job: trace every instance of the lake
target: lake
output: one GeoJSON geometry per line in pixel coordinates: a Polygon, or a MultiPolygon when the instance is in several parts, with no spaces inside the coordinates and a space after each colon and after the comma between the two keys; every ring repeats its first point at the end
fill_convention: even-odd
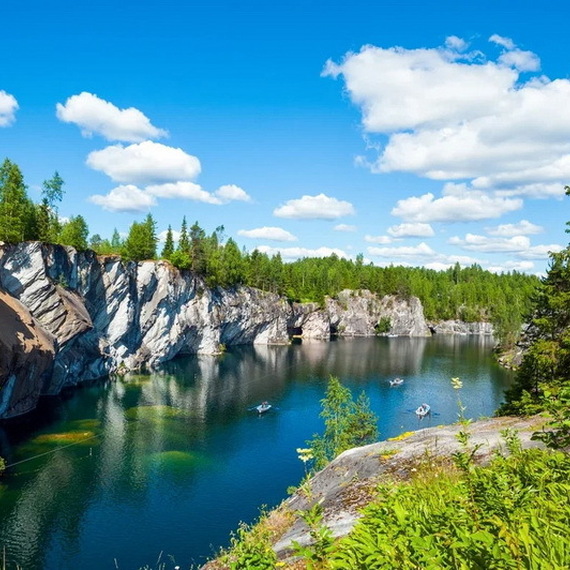
{"type": "Polygon", "coordinates": [[[236,347],[220,357],[183,357],[150,374],[129,374],[124,377],[78,388],[57,398],[46,399],[35,413],[0,429],[0,453],[11,466],[0,480],[0,548],[5,548],[8,569],[37,570],[137,570],[146,565],[154,569],[160,560],[166,567],[198,565],[228,543],[230,532],[242,521],[255,520],[261,505],[274,506],[287,496],[286,487],[299,483],[304,470],[295,450],[323,428],[319,413],[329,374],[337,375],[356,395],[365,390],[378,417],[381,440],[406,431],[457,421],[457,395],[449,380],[459,376],[463,382],[461,397],[468,417],[492,416],[511,380],[511,374],[494,363],[491,338],[436,335],[430,338],[360,338],[277,346],[236,347]],[[419,421],[413,410],[424,401],[430,403],[434,414],[419,421]],[[260,416],[249,408],[266,400],[278,408],[260,416]],[[389,380],[399,376],[406,380],[401,387],[389,387],[389,380]]]}

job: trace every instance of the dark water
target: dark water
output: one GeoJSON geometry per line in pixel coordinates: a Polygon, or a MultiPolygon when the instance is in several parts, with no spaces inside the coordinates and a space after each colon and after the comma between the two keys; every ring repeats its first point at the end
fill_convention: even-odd
{"type": "Polygon", "coordinates": [[[355,393],[365,389],[378,416],[382,439],[405,431],[457,421],[457,393],[450,387],[451,376],[463,379],[462,399],[470,417],[491,416],[511,378],[492,361],[490,341],[479,337],[436,337],[425,339],[391,338],[359,339],[278,347],[247,347],[235,349],[220,357],[188,357],[169,364],[157,374],[135,375],[79,389],[67,397],[46,401],[35,416],[0,430],[0,452],[10,464],[25,461],[9,468],[0,483],[0,548],[6,548],[7,568],[62,570],[135,570],[145,565],[155,568],[159,559],[172,569],[175,561],[183,568],[203,562],[226,542],[240,520],[253,521],[261,505],[276,506],[286,495],[286,488],[299,482],[304,470],[295,450],[322,427],[319,412],[329,373],[339,376],[355,393]],[[280,408],[260,417],[247,409],[266,399],[280,408]],[[435,416],[419,421],[412,411],[423,401],[430,403],[435,416]],[[391,389],[387,381],[397,376],[405,378],[405,385],[391,389]]]}

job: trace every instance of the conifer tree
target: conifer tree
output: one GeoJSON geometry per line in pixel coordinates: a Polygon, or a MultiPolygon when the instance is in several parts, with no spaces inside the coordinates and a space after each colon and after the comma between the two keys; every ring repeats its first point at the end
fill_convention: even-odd
{"type": "Polygon", "coordinates": [[[174,244],[172,230],[169,224],[167,232],[164,246],[161,253],[161,257],[165,259],[169,260],[174,252],[174,244]]]}

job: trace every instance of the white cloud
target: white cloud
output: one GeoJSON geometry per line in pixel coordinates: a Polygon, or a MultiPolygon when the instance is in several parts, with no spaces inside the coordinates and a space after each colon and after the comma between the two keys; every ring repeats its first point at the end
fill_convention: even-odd
{"type": "Polygon", "coordinates": [[[335,248],[322,247],[313,249],[298,247],[276,248],[269,246],[260,246],[256,248],[262,253],[264,253],[270,256],[280,253],[281,256],[286,259],[297,259],[307,257],[328,257],[334,254],[342,258],[348,258],[349,256],[342,250],[335,248]]]}
{"type": "Polygon", "coordinates": [[[413,258],[434,257],[438,255],[431,247],[424,242],[414,246],[385,247],[383,248],[375,247],[368,247],[367,250],[370,255],[397,259],[404,258],[413,258]]]}
{"type": "Polygon", "coordinates": [[[561,245],[557,244],[552,244],[548,245],[539,245],[530,247],[525,251],[518,252],[517,255],[519,258],[526,259],[534,259],[539,260],[544,259],[548,259],[550,252],[554,253],[559,252],[564,249],[561,245]]]}
{"type": "Polygon", "coordinates": [[[458,246],[465,250],[491,253],[502,252],[520,252],[527,251],[530,247],[530,241],[528,237],[522,235],[510,237],[491,237],[467,233],[464,239],[456,236],[449,239],[448,243],[458,246]]]}
{"type": "Polygon", "coordinates": [[[224,203],[228,203],[231,201],[241,201],[250,202],[251,198],[243,189],[236,185],[230,184],[221,186],[214,192],[217,198],[224,203]]]}
{"type": "Polygon", "coordinates": [[[6,127],[12,124],[15,120],[15,114],[19,107],[16,98],[12,95],[3,90],[0,90],[0,127],[6,127]]]}
{"type": "Polygon", "coordinates": [[[334,226],[333,230],[335,231],[344,232],[356,232],[358,228],[354,225],[344,224],[337,224],[339,225],[334,226]]]}
{"type": "Polygon", "coordinates": [[[193,180],[200,172],[201,168],[199,160],[194,156],[188,154],[181,149],[168,146],[150,141],[145,141],[138,144],[134,144],[124,147],[120,145],[113,145],[101,150],[92,152],[88,155],[86,163],[92,168],[103,172],[115,181],[125,183],[146,184],[175,181],[193,180]]]}
{"type": "Polygon", "coordinates": [[[494,273],[503,273],[511,271],[523,272],[527,273],[532,271],[534,268],[534,263],[531,261],[507,261],[501,265],[495,265],[487,267],[487,270],[494,273]]]}
{"type": "Polygon", "coordinates": [[[388,233],[395,238],[416,237],[432,237],[435,233],[431,225],[424,223],[402,223],[388,228],[388,233]]]}
{"type": "Polygon", "coordinates": [[[253,239],[266,239],[274,241],[281,241],[286,242],[297,241],[297,237],[291,233],[279,227],[270,227],[264,226],[264,227],[247,230],[240,230],[236,233],[241,236],[253,239]]]}
{"type": "Polygon", "coordinates": [[[494,43],[503,47],[508,50],[511,50],[515,48],[515,45],[511,38],[503,37],[497,34],[493,34],[489,39],[490,42],[494,43]]]}
{"type": "Polygon", "coordinates": [[[90,137],[94,134],[98,134],[111,141],[141,142],[147,139],[159,138],[167,136],[167,132],[153,126],[148,118],[139,110],[135,108],[120,109],[111,103],[91,93],[83,92],[78,95],[74,95],[68,98],[65,104],[57,103],[56,108],[56,115],[61,121],[75,124],[80,127],[83,136],[90,137]]]}
{"type": "MultiPolygon", "coordinates": [[[[163,230],[165,231],[160,232],[157,237],[158,237],[159,241],[163,243],[166,241],[168,230],[163,230]]],[[[180,237],[180,232],[176,230],[171,230],[174,243],[178,241],[180,237]]]]}
{"type": "Polygon", "coordinates": [[[151,207],[156,205],[156,201],[154,197],[134,185],[122,185],[112,189],[107,195],[91,195],[88,200],[108,211],[115,212],[139,212],[148,210],[151,207]]]}
{"type": "Polygon", "coordinates": [[[445,43],[446,47],[452,50],[459,51],[457,52],[463,51],[467,49],[468,45],[466,41],[461,38],[453,35],[446,38],[445,43]]]}
{"type": "Polygon", "coordinates": [[[383,235],[375,236],[369,235],[365,235],[364,240],[369,243],[383,244],[383,245],[392,243],[394,241],[391,237],[383,235]]]}
{"type": "Polygon", "coordinates": [[[499,217],[506,213],[522,208],[523,202],[518,198],[508,198],[490,195],[482,191],[468,188],[463,184],[448,183],[444,186],[442,198],[436,198],[431,192],[418,197],[412,197],[398,201],[391,214],[412,222],[445,222],[474,221],[499,217]]]}
{"type": "Polygon", "coordinates": [[[389,138],[378,147],[378,158],[368,162],[375,172],[403,171],[438,180],[472,179],[475,187],[518,192],[522,196],[534,192],[550,196],[552,189],[539,185],[559,183],[559,193],[570,178],[570,81],[566,78],[552,80],[537,74],[540,63],[535,53],[519,49],[512,40],[495,34],[489,40],[503,48],[496,61],[488,60],[481,52],[461,53],[466,48],[461,38],[450,37],[443,48],[406,49],[396,47],[385,49],[367,45],[356,53],[348,53],[340,63],[327,62],[322,75],[343,78],[350,99],[361,109],[363,126],[368,138],[377,132],[389,138]],[[521,72],[533,72],[528,79],[521,79],[521,72]]]}
{"type": "Polygon", "coordinates": [[[305,195],[298,199],[289,200],[283,205],[275,209],[273,213],[276,217],[301,219],[317,219],[330,220],[349,215],[354,215],[355,211],[353,205],[346,201],[339,200],[321,193],[321,194],[314,196],[305,195]]]}
{"type": "Polygon", "coordinates": [[[515,224],[503,224],[493,227],[484,228],[490,236],[509,237],[519,235],[529,235],[542,233],[545,229],[538,225],[532,223],[527,220],[522,220],[515,224]]]}
{"type": "Polygon", "coordinates": [[[201,188],[201,186],[195,183],[186,181],[178,181],[178,182],[153,185],[148,185],[145,189],[148,193],[159,198],[174,199],[184,199],[198,201],[218,205],[222,203],[219,199],[201,188]]]}

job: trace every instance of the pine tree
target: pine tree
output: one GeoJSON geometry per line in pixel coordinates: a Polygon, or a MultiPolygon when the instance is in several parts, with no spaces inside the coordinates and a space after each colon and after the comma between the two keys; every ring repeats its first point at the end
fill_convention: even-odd
{"type": "Polygon", "coordinates": [[[26,189],[21,171],[16,164],[6,158],[0,168],[0,241],[17,242],[27,239],[33,239],[37,233],[37,227],[33,228],[33,206],[27,196],[26,189]]]}
{"type": "Polygon", "coordinates": [[[162,250],[161,257],[165,259],[169,260],[174,252],[174,244],[172,230],[169,224],[167,232],[164,246],[162,250]]]}

